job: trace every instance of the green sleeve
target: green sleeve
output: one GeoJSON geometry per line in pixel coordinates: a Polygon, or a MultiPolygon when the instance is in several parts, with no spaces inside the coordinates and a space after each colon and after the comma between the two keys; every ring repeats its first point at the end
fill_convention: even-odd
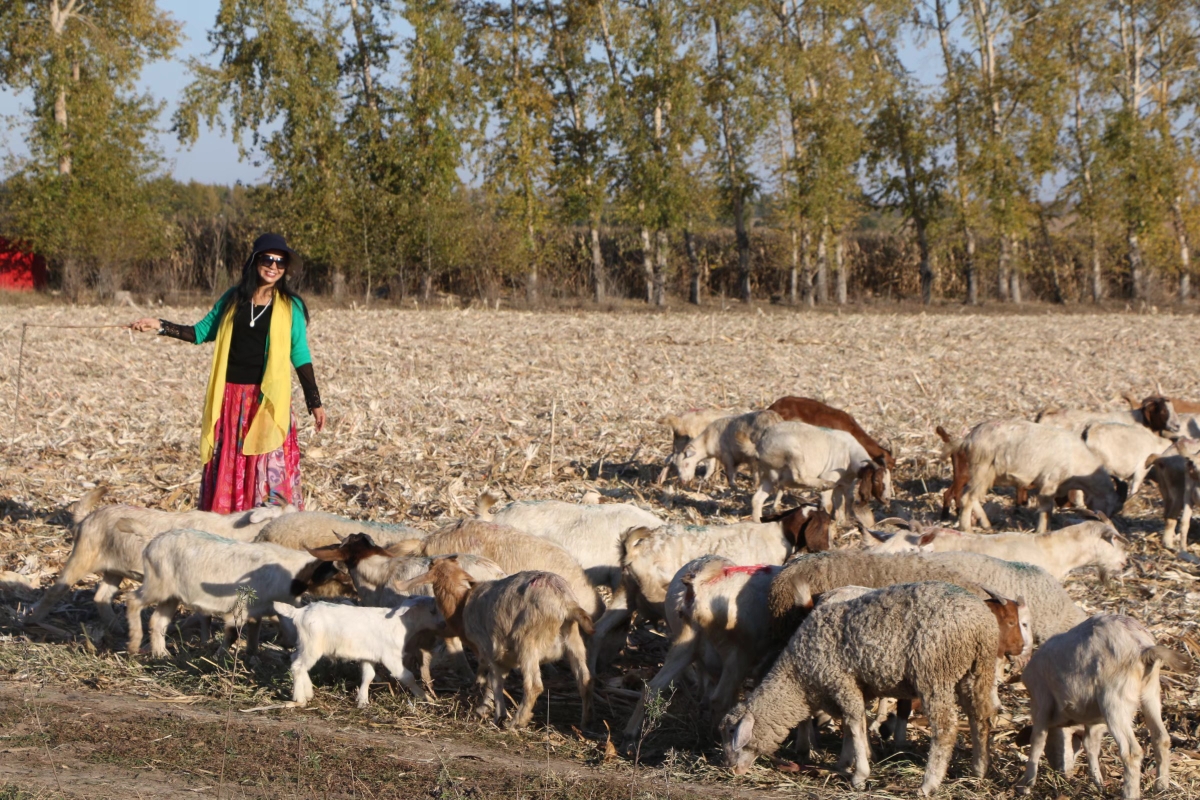
{"type": "Polygon", "coordinates": [[[305,316],[303,302],[296,297],[293,301],[291,335],[291,362],[294,368],[298,368],[313,361],[307,343],[307,322],[305,316]]]}
{"type": "Polygon", "coordinates": [[[195,337],[194,344],[200,344],[216,340],[218,325],[222,313],[226,307],[227,302],[236,290],[235,286],[223,294],[206,316],[194,325],[195,337]]]}

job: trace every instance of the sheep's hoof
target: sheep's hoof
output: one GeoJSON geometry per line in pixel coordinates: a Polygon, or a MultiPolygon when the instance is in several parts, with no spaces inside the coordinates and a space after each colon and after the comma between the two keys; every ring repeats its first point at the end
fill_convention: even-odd
{"type": "Polygon", "coordinates": [[[866,777],[855,775],[851,779],[852,788],[858,791],[863,791],[866,787],[867,781],[866,777]]]}
{"type": "Polygon", "coordinates": [[[1029,794],[1032,788],[1028,786],[1016,786],[1016,794],[1019,796],[1024,796],[1029,794]]]}
{"type": "Polygon", "coordinates": [[[797,773],[801,771],[801,767],[795,762],[779,758],[771,758],[772,767],[777,771],[785,773],[797,773]]]}
{"type": "Polygon", "coordinates": [[[489,704],[482,704],[474,708],[474,713],[480,717],[480,718],[485,720],[494,715],[494,707],[489,704]]]}

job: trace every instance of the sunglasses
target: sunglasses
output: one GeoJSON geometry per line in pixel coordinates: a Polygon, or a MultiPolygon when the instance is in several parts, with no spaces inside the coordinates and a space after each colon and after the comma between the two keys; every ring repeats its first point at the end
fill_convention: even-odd
{"type": "Polygon", "coordinates": [[[286,266],[286,261],[285,257],[271,254],[260,254],[257,259],[257,263],[260,265],[273,265],[282,268],[286,266]]]}

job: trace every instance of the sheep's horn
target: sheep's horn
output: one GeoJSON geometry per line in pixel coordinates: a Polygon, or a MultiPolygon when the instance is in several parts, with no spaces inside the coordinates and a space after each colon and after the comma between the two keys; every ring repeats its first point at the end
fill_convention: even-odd
{"type": "Polygon", "coordinates": [[[992,600],[998,603],[1003,604],[1011,602],[1010,598],[1005,597],[997,593],[991,589],[985,586],[981,586],[980,588],[989,595],[992,600]]]}

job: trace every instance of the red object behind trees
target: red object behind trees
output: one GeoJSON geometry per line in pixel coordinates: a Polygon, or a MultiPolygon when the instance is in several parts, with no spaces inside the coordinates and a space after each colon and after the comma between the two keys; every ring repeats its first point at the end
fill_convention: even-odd
{"type": "Polygon", "coordinates": [[[42,256],[24,250],[20,244],[0,237],[0,290],[21,291],[30,291],[44,288],[47,280],[47,270],[45,260],[42,256]]]}

